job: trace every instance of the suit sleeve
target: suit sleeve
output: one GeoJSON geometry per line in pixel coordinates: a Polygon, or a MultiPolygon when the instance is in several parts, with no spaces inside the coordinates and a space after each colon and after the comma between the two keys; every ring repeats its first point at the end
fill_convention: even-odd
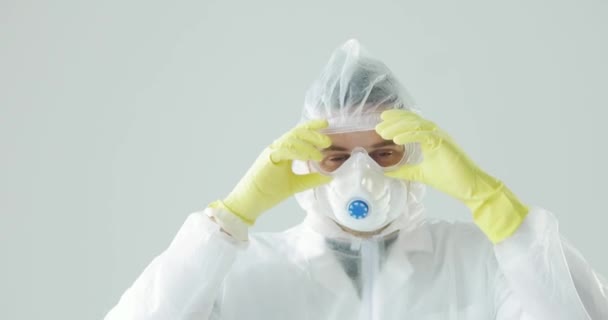
{"type": "Polygon", "coordinates": [[[106,315],[105,320],[120,320],[187,319],[209,319],[214,302],[219,291],[223,280],[235,260],[238,251],[246,246],[246,242],[239,241],[222,231],[219,225],[210,219],[206,211],[213,210],[208,208],[203,211],[191,213],[187,218],[168,248],[152,260],[135,281],[122,295],[119,301],[106,315]]]}
{"type": "Polygon", "coordinates": [[[559,234],[557,220],[550,212],[538,207],[532,207],[524,222],[512,236],[493,246],[500,271],[505,280],[500,300],[499,314],[507,315],[501,319],[531,319],[604,320],[608,319],[608,284],[599,274],[595,272],[578,251],[559,234]],[[519,318],[515,310],[518,304],[522,309],[519,318]]]}

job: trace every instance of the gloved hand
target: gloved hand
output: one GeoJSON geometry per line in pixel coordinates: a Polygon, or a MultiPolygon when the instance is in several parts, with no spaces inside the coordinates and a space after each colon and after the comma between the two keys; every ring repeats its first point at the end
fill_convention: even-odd
{"type": "Polygon", "coordinates": [[[300,160],[304,161],[311,160],[319,161],[323,158],[319,149],[330,147],[331,143],[331,138],[317,131],[328,126],[327,120],[313,120],[296,127],[282,136],[263,151],[252,166],[228,196],[222,201],[213,202],[210,206],[226,209],[239,217],[249,225],[253,225],[256,219],[264,212],[294,194],[319,185],[329,182],[332,178],[316,173],[297,175],[292,170],[292,160],[300,160]]]}
{"type": "Polygon", "coordinates": [[[431,122],[410,111],[393,109],[384,111],[381,116],[383,121],[376,126],[376,131],[382,138],[393,141],[397,144],[405,144],[413,142],[419,142],[423,153],[423,160],[420,164],[405,165],[394,171],[385,173],[390,177],[422,182],[448,194],[463,202],[472,212],[474,221],[493,243],[497,243],[508,237],[517,230],[528,212],[528,208],[518,200],[502,182],[481,170],[456,144],[447,134],[431,122]]]}

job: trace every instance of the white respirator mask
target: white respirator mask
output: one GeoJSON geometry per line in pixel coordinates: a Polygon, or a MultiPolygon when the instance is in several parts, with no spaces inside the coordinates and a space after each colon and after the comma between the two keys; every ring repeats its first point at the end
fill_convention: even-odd
{"type": "Polygon", "coordinates": [[[317,203],[315,207],[340,225],[355,231],[366,232],[376,231],[386,226],[400,216],[407,213],[407,201],[408,191],[406,182],[385,176],[384,171],[396,168],[400,163],[389,168],[382,166],[370,156],[364,148],[358,147],[352,150],[351,155],[332,172],[325,172],[316,162],[310,162],[314,170],[331,176],[333,181],[313,189],[317,203]]]}

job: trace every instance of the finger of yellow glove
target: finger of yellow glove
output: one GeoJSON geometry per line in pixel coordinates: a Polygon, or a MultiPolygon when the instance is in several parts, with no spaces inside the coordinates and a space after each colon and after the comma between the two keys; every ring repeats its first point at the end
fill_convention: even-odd
{"type": "Polygon", "coordinates": [[[299,128],[303,128],[313,130],[317,130],[324,129],[328,127],[328,121],[325,119],[314,119],[301,124],[296,127],[296,129],[299,128]]]}
{"type": "Polygon", "coordinates": [[[301,192],[305,190],[313,188],[327,183],[331,181],[331,177],[324,175],[316,173],[309,173],[311,174],[299,175],[294,175],[293,180],[294,178],[294,184],[293,189],[295,193],[301,192]]]}
{"type": "Polygon", "coordinates": [[[391,110],[386,110],[382,112],[381,117],[382,120],[389,120],[401,117],[407,117],[413,119],[421,119],[421,117],[417,114],[411,111],[402,109],[389,109],[391,110]]]}
{"type": "Polygon", "coordinates": [[[273,145],[273,150],[270,156],[271,161],[276,164],[281,161],[290,160],[299,160],[306,161],[308,160],[321,161],[323,157],[320,151],[316,147],[309,143],[305,141],[300,140],[296,138],[291,138],[293,139],[288,139],[276,145],[273,145]]]}
{"type": "Polygon", "coordinates": [[[332,142],[330,138],[326,135],[314,130],[306,128],[300,127],[302,128],[297,128],[293,131],[296,138],[304,141],[309,143],[318,148],[326,148],[331,146],[332,142]]]}
{"type": "Polygon", "coordinates": [[[428,131],[432,130],[434,126],[430,123],[422,120],[417,120],[399,119],[396,121],[392,121],[384,123],[379,124],[376,128],[376,130],[381,137],[388,140],[392,140],[393,139],[400,134],[419,131],[428,131]]]}
{"type": "Polygon", "coordinates": [[[376,132],[380,133],[380,132],[385,130],[389,127],[401,121],[401,118],[395,118],[393,119],[383,120],[383,121],[378,124],[377,124],[375,128],[376,132]]]}
{"type": "Polygon", "coordinates": [[[420,143],[423,149],[426,147],[437,144],[441,141],[441,138],[437,136],[435,131],[415,131],[411,132],[407,132],[399,134],[393,138],[394,142],[399,145],[403,145],[416,142],[420,143]]]}

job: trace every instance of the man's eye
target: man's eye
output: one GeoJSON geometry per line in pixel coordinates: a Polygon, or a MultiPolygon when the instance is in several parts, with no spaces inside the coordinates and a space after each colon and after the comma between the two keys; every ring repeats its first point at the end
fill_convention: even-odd
{"type": "Polygon", "coordinates": [[[341,155],[343,156],[332,156],[327,159],[328,161],[335,162],[343,162],[347,160],[349,156],[345,155],[341,155]]]}
{"type": "Polygon", "coordinates": [[[395,155],[395,151],[394,150],[390,150],[386,149],[388,150],[378,150],[372,153],[371,156],[374,158],[384,158],[391,157],[395,155]]]}
{"type": "Polygon", "coordinates": [[[394,153],[395,152],[391,150],[387,150],[385,151],[381,151],[377,153],[378,156],[383,157],[388,157],[393,155],[394,153]]]}

